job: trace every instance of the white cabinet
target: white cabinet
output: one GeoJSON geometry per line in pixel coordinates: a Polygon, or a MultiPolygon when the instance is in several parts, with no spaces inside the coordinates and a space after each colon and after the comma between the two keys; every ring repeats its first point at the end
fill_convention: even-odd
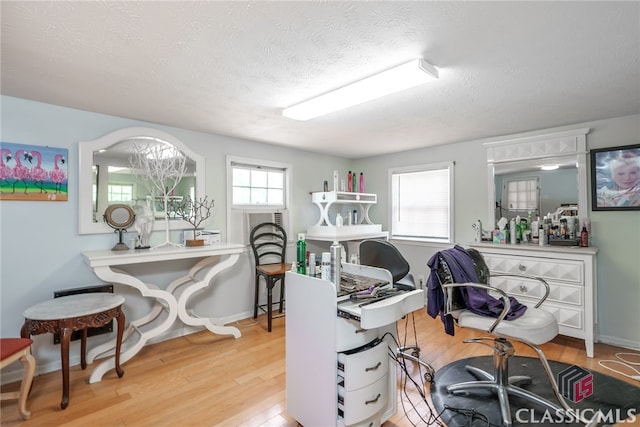
{"type": "MultiPolygon", "coordinates": [[[[525,245],[507,245],[475,243],[470,245],[482,253],[489,269],[493,272],[500,273],[524,274],[542,277],[550,286],[550,295],[540,308],[552,313],[558,321],[561,334],[585,340],[587,357],[593,357],[593,349],[597,319],[596,314],[596,260],[597,248],[592,247],[584,248],[525,245]]],[[[544,288],[537,281],[510,277],[492,277],[491,284],[514,296],[524,304],[529,305],[544,295],[544,288]]]]}
{"type": "MultiPolygon", "coordinates": [[[[390,349],[394,350],[395,322],[408,313],[424,307],[423,290],[410,291],[379,302],[360,307],[358,302],[351,302],[348,296],[336,298],[336,288],[331,282],[287,271],[286,375],[287,412],[304,427],[353,426],[379,426],[397,412],[397,384],[395,363],[389,356],[390,349]]],[[[388,271],[375,268],[344,263],[343,271],[391,281],[391,277],[388,271]]]]}
{"type": "Polygon", "coordinates": [[[358,240],[368,238],[387,237],[388,233],[382,231],[382,226],[379,224],[373,224],[369,217],[369,211],[371,207],[377,203],[377,194],[332,191],[330,192],[316,192],[312,193],[312,202],[318,207],[320,215],[319,219],[316,224],[307,228],[307,239],[316,240],[333,241],[358,240]],[[357,222],[349,226],[345,217],[343,226],[337,226],[335,219],[330,217],[332,213],[332,207],[345,206],[351,211],[357,211],[357,222]]]}

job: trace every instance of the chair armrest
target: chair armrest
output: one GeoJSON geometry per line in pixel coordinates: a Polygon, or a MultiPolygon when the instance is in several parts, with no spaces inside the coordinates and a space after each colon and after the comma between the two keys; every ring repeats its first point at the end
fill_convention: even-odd
{"type": "Polygon", "coordinates": [[[454,283],[450,284],[444,284],[440,286],[445,290],[449,288],[464,287],[474,287],[487,290],[488,291],[493,291],[499,294],[499,298],[503,301],[504,306],[502,311],[495,321],[488,330],[488,332],[492,333],[499,323],[505,318],[509,311],[511,306],[510,302],[509,297],[505,292],[500,289],[487,285],[476,283],[454,283]]]}
{"type": "Polygon", "coordinates": [[[539,308],[540,305],[546,300],[550,293],[550,287],[548,283],[543,279],[541,277],[523,274],[498,273],[490,273],[490,277],[499,277],[503,276],[516,277],[525,278],[529,279],[536,280],[542,283],[545,288],[545,293],[541,299],[537,302],[534,308],[539,308]]]}

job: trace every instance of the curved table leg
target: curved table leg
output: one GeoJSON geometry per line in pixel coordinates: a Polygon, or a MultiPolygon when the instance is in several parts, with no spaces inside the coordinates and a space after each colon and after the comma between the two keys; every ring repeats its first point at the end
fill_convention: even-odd
{"type": "Polygon", "coordinates": [[[208,286],[216,275],[235,264],[239,258],[239,254],[230,254],[227,258],[220,262],[212,264],[219,256],[209,257],[201,261],[190,271],[189,275],[193,281],[189,284],[184,284],[185,288],[178,300],[178,317],[186,324],[192,326],[205,326],[210,332],[222,335],[232,335],[236,338],[240,338],[241,334],[238,328],[230,326],[224,326],[216,325],[208,318],[204,318],[192,316],[187,312],[186,306],[190,297],[199,290],[208,286]],[[212,265],[200,281],[196,276],[197,272],[211,265],[212,265]]]}
{"type": "Polygon", "coordinates": [[[122,340],[125,327],[125,316],[120,306],[117,318],[117,336],[115,354],[114,363],[115,361],[115,369],[117,374],[120,378],[124,375],[124,371],[120,365],[120,356],[122,340]]]}
{"type": "MultiPolygon", "coordinates": [[[[122,284],[138,289],[143,297],[156,298],[162,304],[168,313],[167,317],[163,322],[151,329],[145,331],[135,328],[139,333],[138,341],[125,351],[120,354],[120,363],[124,363],[129,360],[139,352],[149,340],[160,335],[168,330],[177,318],[178,312],[178,307],[176,299],[172,294],[164,290],[157,288],[151,288],[147,285],[137,278],[123,271],[113,269],[108,266],[93,267],[93,269],[96,275],[101,279],[107,282],[122,284]]],[[[116,368],[115,363],[115,357],[112,356],[98,365],[93,371],[89,379],[89,383],[99,382],[108,371],[116,368]]],[[[145,316],[146,320],[150,316],[145,316]]],[[[158,309],[158,312],[163,310],[158,309]]],[[[149,320],[155,320],[155,318],[149,320]]]]}
{"type": "Polygon", "coordinates": [[[60,329],[60,345],[62,368],[63,392],[60,406],[63,410],[67,408],[69,401],[69,354],[70,340],[73,329],[67,326],[60,329]]]}

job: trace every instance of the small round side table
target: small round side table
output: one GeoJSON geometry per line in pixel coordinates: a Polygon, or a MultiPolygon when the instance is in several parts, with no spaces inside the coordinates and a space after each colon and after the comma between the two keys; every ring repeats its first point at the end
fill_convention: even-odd
{"type": "Polygon", "coordinates": [[[76,330],[82,330],[81,351],[81,368],[86,369],[86,350],[87,328],[103,326],[115,318],[117,319],[117,337],[115,353],[115,369],[119,378],[125,374],[120,365],[120,353],[125,321],[125,316],[121,308],[126,299],[122,296],[106,293],[89,293],[67,296],[53,299],[34,305],[23,312],[25,320],[21,330],[21,338],[28,338],[32,335],[47,333],[59,333],[61,338],[61,354],[63,385],[61,408],[65,409],[69,402],[69,352],[71,333],[76,330]]]}

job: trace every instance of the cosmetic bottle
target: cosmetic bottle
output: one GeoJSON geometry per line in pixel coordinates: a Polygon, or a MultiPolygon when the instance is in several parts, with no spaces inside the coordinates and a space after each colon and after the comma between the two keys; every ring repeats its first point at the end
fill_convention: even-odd
{"type": "Polygon", "coordinates": [[[509,225],[510,241],[511,244],[515,244],[517,243],[517,239],[516,222],[515,218],[511,218],[509,225]]]}
{"type": "Polygon", "coordinates": [[[584,224],[581,232],[580,235],[580,246],[583,247],[588,247],[589,245],[589,233],[585,225],[584,224]]]}
{"type": "Polygon", "coordinates": [[[353,172],[349,171],[347,177],[347,190],[348,192],[352,192],[353,190],[353,182],[352,173],[353,172]]]}
{"type": "Polygon", "coordinates": [[[302,274],[306,274],[306,247],[305,236],[302,232],[298,234],[297,249],[297,273],[302,274]]]}
{"type": "Polygon", "coordinates": [[[364,176],[362,172],[360,173],[359,182],[359,191],[360,193],[364,193],[365,190],[364,185],[364,176]]]}
{"type": "Polygon", "coordinates": [[[358,186],[357,181],[358,179],[357,174],[355,171],[352,176],[352,188],[353,192],[358,192],[358,186]]]}
{"type": "Polygon", "coordinates": [[[353,210],[353,225],[358,225],[358,212],[357,210],[353,210]]]}
{"type": "Polygon", "coordinates": [[[321,279],[324,280],[330,280],[331,266],[331,256],[330,252],[323,252],[321,256],[321,265],[320,269],[321,279]]]}
{"type": "Polygon", "coordinates": [[[333,173],[333,191],[339,191],[339,174],[338,170],[334,170],[333,173]]]}
{"type": "Polygon", "coordinates": [[[307,272],[309,276],[315,276],[316,262],[316,260],[315,253],[310,253],[309,256],[309,261],[308,270],[307,272]]]}
{"type": "Polygon", "coordinates": [[[337,294],[341,291],[341,261],[342,263],[341,245],[335,240],[330,247],[330,281],[335,285],[337,294]]]}

